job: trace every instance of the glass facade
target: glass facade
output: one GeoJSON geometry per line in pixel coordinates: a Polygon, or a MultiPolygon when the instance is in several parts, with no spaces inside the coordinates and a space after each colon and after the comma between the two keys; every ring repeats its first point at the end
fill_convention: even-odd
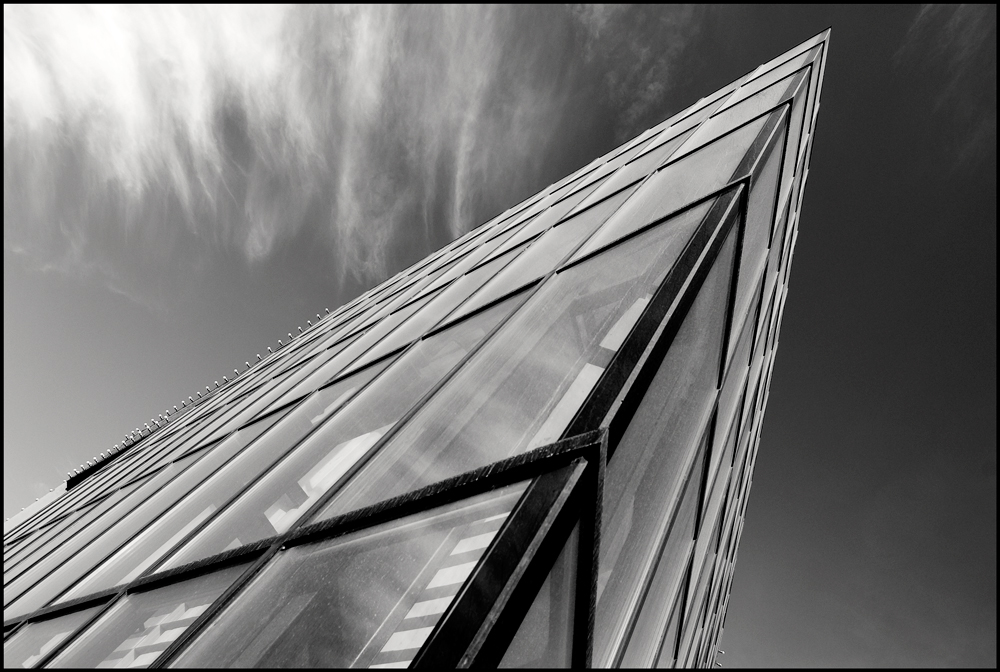
{"type": "Polygon", "coordinates": [[[282,342],[254,365],[190,398],[67,477],[67,482],[4,524],[4,660],[7,667],[635,667],[714,666],[722,632],[785,299],[829,39],[827,30],[522,202],[282,342]]]}

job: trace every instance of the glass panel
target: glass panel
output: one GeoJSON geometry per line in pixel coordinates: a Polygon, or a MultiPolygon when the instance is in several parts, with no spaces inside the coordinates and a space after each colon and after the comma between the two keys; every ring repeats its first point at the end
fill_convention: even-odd
{"type": "Polygon", "coordinates": [[[9,569],[18,565],[24,558],[33,555],[33,551],[67,526],[79,513],[72,513],[68,516],[61,518],[52,525],[27,533],[14,542],[4,544],[3,550],[4,554],[4,571],[5,579],[9,569]]]}
{"type": "Polygon", "coordinates": [[[87,507],[109,493],[117,490],[124,481],[117,477],[128,469],[134,466],[138,458],[145,451],[146,447],[142,446],[119,458],[114,464],[76,486],[47,510],[41,513],[39,523],[47,524],[72,511],[87,507]]]}
{"type": "MultiPolygon", "coordinates": [[[[201,459],[179,477],[147,500],[124,520],[101,539],[102,556],[115,551],[153,521],[154,530],[160,523],[156,519],[202,483],[251,442],[282,418],[285,413],[277,413],[238,431],[225,441],[214,447],[201,459]]],[[[61,598],[67,601],[119,585],[131,563],[126,562],[124,568],[115,558],[121,559],[120,554],[90,572],[61,598]]]]}
{"type": "Polygon", "coordinates": [[[806,77],[806,72],[801,71],[774,83],[757,94],[745,99],[740,103],[721,112],[701,126],[689,144],[689,148],[703,145],[763,114],[791,98],[800,82],[806,77]]]}
{"type": "Polygon", "coordinates": [[[665,140],[631,162],[620,168],[609,178],[582,204],[581,208],[586,207],[645,177],[667,160],[686,139],[690,131],[665,140]]]}
{"type": "MultiPolygon", "coordinates": [[[[754,342],[755,327],[758,321],[758,314],[761,298],[760,283],[752,293],[753,301],[746,313],[742,315],[734,314],[732,320],[729,347],[729,368],[738,370],[741,366],[745,371],[738,376],[744,376],[746,367],[750,364],[750,351],[754,342]],[[739,340],[734,340],[732,334],[737,329],[741,330],[739,334],[739,340]]],[[[727,369],[726,377],[730,375],[727,369]]]]}
{"type": "MultiPolygon", "coordinates": [[[[689,584],[689,604],[697,606],[689,608],[688,617],[692,631],[703,626],[706,609],[708,605],[708,587],[712,580],[715,569],[714,562],[714,545],[708,543],[702,561],[699,557],[697,546],[692,564],[695,570],[692,574],[692,580],[689,584]],[[695,577],[699,577],[696,585],[693,581],[695,577]],[[700,570],[700,574],[696,573],[700,570]]],[[[703,538],[712,539],[718,531],[714,528],[705,529],[703,525],[699,535],[699,543],[703,538]]]]}
{"type": "Polygon", "coordinates": [[[137,492],[145,493],[149,491],[149,487],[139,488],[143,485],[149,486],[150,480],[132,483],[122,488],[110,496],[101,506],[101,515],[93,523],[72,537],[62,546],[33,566],[16,580],[4,588],[4,620],[29,613],[45,605],[55,594],[44,589],[44,578],[51,572],[61,567],[70,558],[129,509],[134,501],[129,497],[137,492]],[[33,588],[29,588],[41,580],[43,583],[33,588]]]}
{"type": "Polygon", "coordinates": [[[374,359],[422,336],[440,323],[445,316],[450,316],[451,311],[465,300],[523,250],[517,249],[508,254],[500,255],[458,279],[429,302],[420,312],[374,347],[362,360],[374,359]]]}
{"type": "Polygon", "coordinates": [[[776,224],[768,255],[767,267],[763,295],[767,297],[771,296],[780,274],[780,257],[782,249],[783,238],[786,226],[788,210],[786,209],[776,224]]]}
{"type": "Polygon", "coordinates": [[[34,502],[9,518],[4,523],[4,530],[5,544],[14,531],[20,534],[35,525],[36,521],[31,520],[47,507],[66,493],[66,484],[63,482],[34,502]]]}
{"type": "Polygon", "coordinates": [[[756,402],[756,395],[760,393],[757,390],[765,354],[764,348],[757,348],[751,355],[750,372],[747,385],[748,393],[742,413],[741,424],[745,425],[754,415],[751,411],[756,402]],[[749,394],[749,390],[755,390],[754,395],[749,394]]]}
{"type": "Polygon", "coordinates": [[[227,411],[221,422],[213,424],[208,430],[200,432],[194,439],[187,441],[189,445],[223,437],[255,417],[267,408],[279,408],[284,403],[273,403],[320,365],[352,342],[355,337],[339,340],[342,333],[338,333],[318,340],[316,344],[300,353],[282,353],[283,361],[274,369],[273,376],[268,384],[264,384],[253,393],[227,411]]]}
{"type": "Polygon", "coordinates": [[[109,514],[100,534],[73,556],[67,558],[22,599],[29,599],[40,607],[59,595],[86,574],[120,543],[132,536],[137,529],[133,516],[137,510],[144,511],[144,505],[171,486],[177,474],[184,471],[193,459],[201,457],[203,453],[195,453],[166,467],[135,493],[135,497],[122,502],[121,507],[109,514]]]}
{"type": "Polygon", "coordinates": [[[780,131],[779,137],[770,154],[766,159],[760,172],[752,179],[748,202],[746,226],[740,261],[734,315],[745,316],[752,298],[752,290],[758,287],[758,280],[766,260],[768,245],[774,220],[776,201],[776,190],[781,166],[784,131],[780,131]]]}
{"type": "Polygon", "coordinates": [[[174,567],[286,531],[323,495],[357,464],[364,461],[375,444],[403,415],[465,356],[509,311],[516,299],[512,299],[426,339],[405,354],[376,381],[308,438],[201,533],[165,563],[164,568],[174,567]]]}
{"type": "MultiPolygon", "coordinates": [[[[638,230],[649,223],[644,221],[624,218],[613,215],[603,227],[574,255],[574,259],[578,259],[597,250],[638,230]]],[[[685,211],[674,217],[671,225],[681,227],[696,227],[708,213],[716,200],[712,199],[685,211]]],[[[630,208],[631,203],[625,205],[630,208]]],[[[636,196],[641,197],[641,193],[636,196]]]]}
{"type": "Polygon", "coordinates": [[[60,644],[78,628],[91,618],[102,606],[97,606],[43,621],[28,624],[4,643],[4,668],[31,668],[44,656],[60,644]]]}
{"type": "MultiPolygon", "coordinates": [[[[19,576],[41,558],[56,549],[78,530],[99,515],[97,510],[101,508],[99,504],[92,508],[75,511],[38,533],[37,545],[35,540],[10,555],[9,566],[5,562],[4,576],[4,584],[9,583],[19,576]]],[[[9,559],[5,549],[5,561],[9,559]]],[[[109,505],[110,501],[104,500],[109,505]]]]}
{"type": "MultiPolygon", "coordinates": [[[[640,187],[636,193],[606,224],[607,229],[622,227],[625,231],[634,230],[660,219],[705,196],[729,183],[740,162],[766,122],[766,118],[762,118],[667,166],[656,173],[640,187]]],[[[600,240],[601,232],[574,256],[578,258],[595,249],[600,240]]]]}
{"type": "MultiPolygon", "coordinates": [[[[266,416],[285,405],[277,402],[295,385],[305,377],[316,367],[320,365],[323,355],[317,355],[312,359],[303,362],[298,369],[284,373],[274,379],[270,384],[265,386],[267,391],[249,404],[224,427],[213,433],[213,437],[227,436],[234,430],[247,425],[256,418],[266,416]]],[[[350,339],[342,344],[338,344],[335,351],[350,343],[350,339]]]]}
{"type": "Polygon", "coordinates": [[[652,667],[655,663],[670,612],[666,611],[665,606],[674,603],[679,592],[694,544],[702,480],[704,473],[708,436],[707,431],[697,458],[687,480],[681,500],[657,563],[653,579],[646,593],[621,663],[622,667],[652,667]]]}
{"type": "Polygon", "coordinates": [[[573,633],[575,622],[577,571],[579,559],[579,523],[577,523],[533,601],[515,635],[499,664],[498,668],[572,668],[573,633]]]}
{"type": "Polygon", "coordinates": [[[817,46],[812,49],[790,59],[784,63],[767,71],[767,63],[759,68],[752,79],[743,84],[726,104],[723,109],[731,107],[745,99],[756,94],[765,88],[812,62],[819,53],[821,47],[817,46]]]}
{"type": "Polygon", "coordinates": [[[172,664],[179,667],[404,667],[410,662],[450,604],[509,515],[527,484],[522,483],[332,540],[295,547],[278,555],[172,664]]]}
{"type": "Polygon", "coordinates": [[[46,667],[106,668],[110,667],[145,668],[154,662],[164,650],[186,630],[240,575],[248,565],[239,565],[161,588],[130,594],[120,600],[83,633],[46,667]]]}
{"type": "Polygon", "coordinates": [[[662,133],[666,126],[665,121],[645,131],[642,135],[632,139],[606,155],[606,162],[616,168],[629,162],[637,155],[648,147],[654,146],[654,143],[665,137],[662,133]]]}
{"type": "Polygon", "coordinates": [[[682,131],[691,130],[698,126],[707,118],[711,115],[724,103],[728,96],[724,94],[717,94],[715,99],[707,103],[696,112],[691,114],[683,119],[676,122],[669,128],[669,133],[674,134],[682,131]]]}
{"type": "Polygon", "coordinates": [[[566,428],[641,315],[644,308],[690,238],[697,223],[670,221],[550,278],[479,353],[388,442],[378,455],[336,496],[320,516],[327,517],[394,496],[557,440],[566,428]]]}
{"type": "Polygon", "coordinates": [[[591,208],[583,211],[548,231],[531,244],[529,248],[488,283],[456,312],[453,317],[470,313],[523,285],[550,272],[578,245],[593,233],[628,197],[634,189],[626,189],[591,208]]]}
{"type": "MultiPolygon", "coordinates": [[[[731,466],[736,439],[738,435],[739,419],[735,415],[735,411],[739,406],[742,396],[738,394],[731,404],[732,408],[727,416],[723,416],[724,409],[720,407],[720,411],[717,417],[717,425],[713,442],[712,452],[713,458],[708,482],[711,483],[721,465],[725,465],[727,458],[731,466]]],[[[740,392],[744,389],[741,382],[740,392]]]]}
{"type": "Polygon", "coordinates": [[[657,550],[662,546],[673,509],[677,506],[683,481],[696,455],[712,409],[717,387],[728,298],[738,228],[734,226],[638,407],[608,465],[605,480],[595,634],[595,666],[610,665],[622,643],[641,588],[654,567],[657,550]]]}
{"type": "Polygon", "coordinates": [[[499,242],[497,238],[492,240],[478,243],[479,246],[469,252],[455,263],[449,271],[438,277],[439,278],[423,289],[424,293],[429,293],[434,290],[447,284],[452,280],[464,274],[470,269],[484,259],[486,255],[491,253],[498,248],[499,242]]]}
{"type": "Polygon", "coordinates": [[[386,364],[380,364],[360,372],[319,391],[299,405],[269,431],[227,463],[178,504],[119,551],[108,562],[94,577],[93,585],[99,580],[101,585],[113,585],[129,582],[154,565],[168,552],[209,519],[235,495],[267,469],[339,407],[358,389],[378,373],[386,364]]]}
{"type": "Polygon", "coordinates": [[[343,345],[331,350],[329,355],[321,355],[323,359],[322,365],[315,369],[301,382],[272,404],[271,408],[277,408],[309,393],[328,383],[343,371],[347,364],[355,359],[367,346],[358,344],[358,340],[362,334],[350,337],[352,340],[347,342],[345,348],[343,345]]]}
{"type": "Polygon", "coordinates": [[[668,623],[663,640],[662,647],[659,653],[656,665],[657,668],[669,668],[673,667],[677,652],[679,628],[684,606],[683,594],[679,594],[671,611],[668,623]]]}
{"type": "Polygon", "coordinates": [[[746,323],[738,345],[721,391],[718,409],[718,425],[723,434],[716,436],[715,445],[720,446],[724,435],[724,430],[732,423],[740,406],[740,399],[744,389],[749,363],[749,354],[751,342],[750,336],[753,332],[753,320],[749,319],[746,323]]]}
{"type": "MultiPolygon", "coordinates": [[[[359,352],[363,353],[375,345],[400,324],[408,319],[425,305],[432,298],[431,294],[418,299],[383,318],[358,340],[356,344],[351,348],[355,353],[359,352]]],[[[363,356],[348,364],[344,369],[345,373],[354,370],[374,359],[363,356]]]]}

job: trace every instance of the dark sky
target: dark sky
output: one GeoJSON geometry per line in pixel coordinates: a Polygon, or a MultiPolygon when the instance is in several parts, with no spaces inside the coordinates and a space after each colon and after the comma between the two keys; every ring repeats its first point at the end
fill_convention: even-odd
{"type": "Polygon", "coordinates": [[[9,516],[134,428],[245,362],[324,308],[337,306],[496,213],[830,25],[833,33],[787,306],[720,659],[725,666],[996,666],[996,8],[864,8],[476,8],[254,9],[8,8],[4,9],[4,513],[9,516]]]}

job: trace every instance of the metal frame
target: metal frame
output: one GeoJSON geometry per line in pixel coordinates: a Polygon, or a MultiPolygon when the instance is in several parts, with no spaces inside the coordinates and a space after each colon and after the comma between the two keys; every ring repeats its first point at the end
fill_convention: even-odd
{"type": "Polygon", "coordinates": [[[596,550],[599,545],[599,508],[606,451],[606,432],[596,431],[561,441],[345,515],[289,531],[281,535],[160,573],[143,575],[128,584],[39,611],[6,625],[8,639],[26,625],[99,605],[103,606],[35,664],[43,667],[62,653],[74,640],[126,595],[160,588],[243,563],[250,563],[245,572],[162,653],[152,667],[165,666],[281,549],[334,538],[486,492],[530,478],[534,480],[471,576],[415,660],[415,665],[438,666],[442,660],[456,655],[455,641],[468,641],[462,661],[452,662],[452,666],[478,665],[502,655],[574,525],[580,522],[580,551],[578,559],[574,665],[589,665],[592,644],[596,578],[596,550]],[[496,585],[497,577],[504,577],[503,586],[496,585]]]}

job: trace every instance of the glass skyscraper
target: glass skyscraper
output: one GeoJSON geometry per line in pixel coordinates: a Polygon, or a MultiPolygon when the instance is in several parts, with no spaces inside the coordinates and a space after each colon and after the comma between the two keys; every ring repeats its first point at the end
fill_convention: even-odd
{"type": "Polygon", "coordinates": [[[770,61],[505,212],[281,342],[278,348],[133,431],[111,449],[69,474],[64,484],[4,524],[4,662],[7,667],[276,666],[712,666],[723,627],[785,301],[829,40],[829,30],[770,61]]]}

